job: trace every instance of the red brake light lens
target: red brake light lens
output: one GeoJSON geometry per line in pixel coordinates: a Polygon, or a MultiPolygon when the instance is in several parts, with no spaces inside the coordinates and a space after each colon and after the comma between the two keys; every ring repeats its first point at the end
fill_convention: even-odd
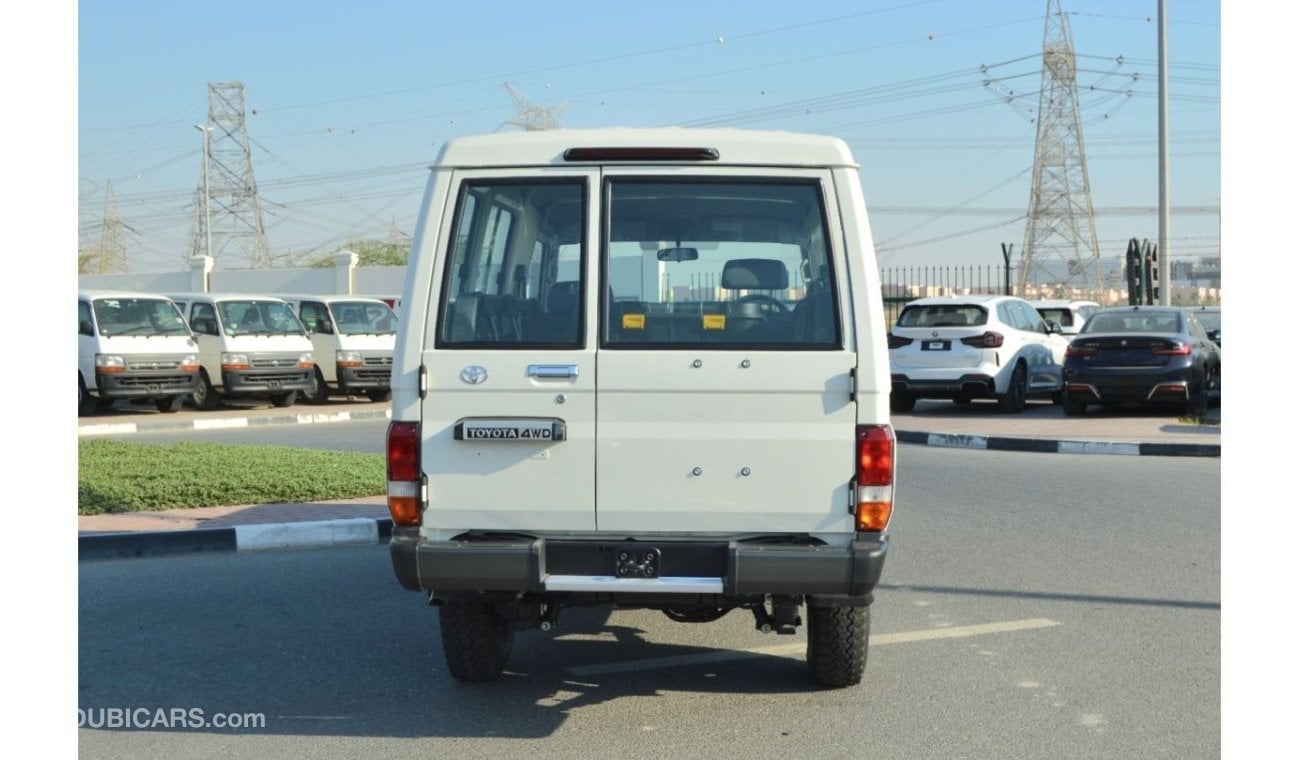
{"type": "Polygon", "coordinates": [[[888,336],[888,349],[894,349],[899,348],[913,343],[913,339],[899,336],[890,333],[888,336]]]}
{"type": "Polygon", "coordinates": [[[1088,345],[1079,345],[1072,343],[1067,347],[1065,357],[1087,357],[1094,356],[1097,352],[1097,347],[1088,345]]]}
{"type": "Polygon", "coordinates": [[[894,464],[894,449],[895,439],[892,428],[886,425],[859,426],[857,434],[857,483],[861,486],[889,486],[893,484],[894,464]]]}
{"type": "Polygon", "coordinates": [[[1186,356],[1192,354],[1192,346],[1188,343],[1176,342],[1171,345],[1160,347],[1153,347],[1152,352],[1157,355],[1186,356]]]}
{"type": "Polygon", "coordinates": [[[386,441],[387,465],[387,477],[389,481],[418,481],[420,477],[420,427],[418,422],[403,422],[393,421],[389,426],[386,441]]]}

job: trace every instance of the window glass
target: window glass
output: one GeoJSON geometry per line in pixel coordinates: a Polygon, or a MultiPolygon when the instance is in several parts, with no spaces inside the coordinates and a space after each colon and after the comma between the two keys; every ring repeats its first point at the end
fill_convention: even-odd
{"type": "Polygon", "coordinates": [[[396,315],[386,304],[363,301],[334,301],[330,306],[338,333],[347,335],[393,333],[396,329],[396,315]]]}
{"type": "Polygon", "coordinates": [[[176,306],[170,300],[126,297],[96,299],[92,305],[100,334],[105,336],[124,335],[156,335],[176,333],[188,333],[189,329],[176,306]]]}
{"type": "Polygon", "coordinates": [[[288,304],[278,301],[233,300],[219,302],[218,310],[227,335],[233,336],[244,335],[271,335],[303,333],[304,329],[288,304]]]}
{"type": "Polygon", "coordinates": [[[832,349],[842,344],[834,284],[835,273],[826,241],[823,200],[819,183],[806,181],[762,180],[689,181],[630,178],[609,181],[604,272],[607,286],[602,345],[613,348],[671,348],[707,345],[715,348],[832,349]]]}
{"type": "Polygon", "coordinates": [[[516,181],[467,183],[462,187],[453,228],[453,249],[446,268],[440,307],[437,346],[512,348],[543,346],[577,349],[583,345],[583,254],[581,241],[584,213],[584,184],[582,180],[523,182],[516,181]]]}
{"type": "Polygon", "coordinates": [[[909,305],[904,308],[897,321],[899,327],[929,327],[982,325],[987,324],[988,315],[985,308],[974,304],[945,304],[941,305],[909,305]]]}
{"type": "Polygon", "coordinates": [[[333,328],[324,304],[317,302],[303,302],[300,307],[299,316],[304,326],[309,333],[331,332],[333,328]]]}
{"type": "Polygon", "coordinates": [[[1041,316],[1031,305],[1023,301],[1012,302],[1013,313],[1018,317],[1018,321],[1016,325],[1019,329],[1035,332],[1045,332],[1041,316]]]}

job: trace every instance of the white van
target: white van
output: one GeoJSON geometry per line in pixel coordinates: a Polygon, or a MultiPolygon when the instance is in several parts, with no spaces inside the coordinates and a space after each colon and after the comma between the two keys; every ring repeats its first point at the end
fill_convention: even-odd
{"type": "Polygon", "coordinates": [[[185,399],[194,391],[199,369],[197,344],[175,303],[162,295],[136,292],[105,290],[83,290],[78,293],[79,319],[79,416],[87,416],[110,406],[117,399],[151,399],[159,412],[172,413],[180,410],[185,399]]]}
{"type": "Polygon", "coordinates": [[[440,612],[442,649],[451,675],[466,682],[498,678],[507,665],[515,631],[553,626],[566,605],[599,605],[660,610],[674,621],[707,622],[741,609],[765,632],[793,634],[806,623],[810,678],[825,686],[858,684],[865,670],[871,597],[882,572],[893,500],[895,439],[890,422],[887,327],[858,168],[845,143],[834,137],[772,132],[667,128],[534,131],[461,138],[446,142],[432,168],[409,258],[394,368],[392,418],[387,435],[388,503],[394,522],[389,552],[401,586],[424,592],[440,612]]]}
{"type": "Polygon", "coordinates": [[[169,296],[181,307],[198,342],[201,370],[192,398],[196,407],[206,410],[216,408],[221,397],[240,398],[269,398],[275,407],[291,407],[299,391],[309,389],[314,368],[311,342],[289,304],[279,297],[260,295],[195,293],[177,293],[169,296]]]}
{"type": "Polygon", "coordinates": [[[315,367],[310,388],[301,393],[308,403],[324,404],[330,395],[366,395],[371,401],[382,402],[390,400],[392,359],[397,327],[397,315],[387,303],[377,298],[347,295],[279,295],[289,303],[307,331],[313,346],[315,367]]]}

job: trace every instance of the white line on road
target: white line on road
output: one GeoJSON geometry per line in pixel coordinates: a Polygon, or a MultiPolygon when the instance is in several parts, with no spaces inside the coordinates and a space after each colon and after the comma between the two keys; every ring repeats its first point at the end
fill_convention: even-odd
{"type": "MultiPolygon", "coordinates": [[[[794,643],[741,650],[721,651],[593,665],[569,667],[568,672],[576,676],[584,676],[627,672],[713,663],[757,656],[791,656],[802,655],[806,646],[805,642],[794,643]]],[[[870,646],[877,646],[954,638],[960,638],[1058,626],[1059,622],[1047,619],[1026,619],[1015,621],[874,635],[870,639],[870,646]]]]}

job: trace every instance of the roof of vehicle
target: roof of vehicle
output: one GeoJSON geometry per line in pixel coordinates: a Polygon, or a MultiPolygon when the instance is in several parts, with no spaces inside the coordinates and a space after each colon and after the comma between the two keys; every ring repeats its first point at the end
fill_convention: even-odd
{"type": "Polygon", "coordinates": [[[286,302],[284,298],[278,295],[229,293],[196,293],[171,293],[166,296],[172,299],[189,301],[200,300],[209,300],[216,302],[235,300],[256,300],[286,302]]]}
{"type": "Polygon", "coordinates": [[[613,163],[643,165],[689,164],[694,165],[750,165],[828,167],[857,167],[846,142],[834,136],[780,131],[745,130],[725,128],[709,129],[673,127],[640,128],[608,127],[595,129],[563,129],[497,133],[453,138],[444,143],[434,166],[455,167],[531,166],[554,165],[576,166],[613,163]],[[676,158],[671,160],[619,159],[566,160],[564,153],[571,148],[712,148],[718,151],[716,160],[676,158]]]}
{"type": "Polygon", "coordinates": [[[170,300],[170,297],[162,294],[139,291],[120,290],[110,289],[81,289],[78,293],[79,298],[99,299],[100,298],[154,298],[170,300]]]}
{"type": "Polygon", "coordinates": [[[278,298],[288,301],[316,300],[328,303],[341,302],[360,302],[375,303],[387,306],[386,302],[379,298],[372,296],[340,294],[277,294],[278,298]]]}
{"type": "Polygon", "coordinates": [[[1099,302],[1082,299],[1033,299],[1028,302],[1037,308],[1067,308],[1073,306],[1100,306],[1099,302]]]}
{"type": "Polygon", "coordinates": [[[1015,296],[997,295],[988,295],[936,296],[919,298],[906,303],[905,307],[914,306],[937,305],[973,304],[986,305],[990,303],[1011,300],[1024,300],[1015,296]]]}

